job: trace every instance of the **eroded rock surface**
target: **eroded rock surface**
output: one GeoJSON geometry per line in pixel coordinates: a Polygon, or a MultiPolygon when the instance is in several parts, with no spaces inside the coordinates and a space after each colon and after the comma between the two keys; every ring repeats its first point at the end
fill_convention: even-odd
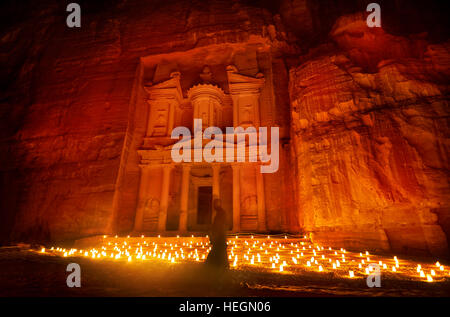
{"type": "MultiPolygon", "coordinates": [[[[409,16],[420,17],[420,7],[406,8],[403,17],[386,13],[386,29],[368,29],[361,14],[349,14],[362,9],[366,3],[350,0],[348,7],[335,1],[284,0],[279,6],[252,1],[134,1],[82,2],[83,17],[81,29],[70,29],[65,26],[65,6],[50,1],[15,10],[11,4],[1,12],[10,23],[0,34],[1,91],[0,96],[0,142],[1,208],[0,241],[63,240],[108,233],[115,218],[121,220],[123,233],[131,229],[134,220],[132,207],[121,215],[114,214],[114,194],[118,188],[135,184],[118,181],[126,151],[133,145],[124,143],[133,127],[132,90],[140,74],[136,74],[142,58],[174,53],[192,58],[194,49],[224,45],[261,45],[268,53],[263,60],[273,83],[273,114],[260,120],[268,124],[279,125],[283,131],[282,165],[293,167],[279,177],[267,174],[267,221],[274,230],[312,232],[314,239],[333,245],[429,255],[448,253],[447,239],[450,235],[449,141],[448,108],[450,45],[446,34],[431,44],[423,26],[432,21],[427,15],[413,24],[416,35],[394,35],[386,31],[404,30],[409,16]],[[291,194],[293,201],[284,199],[279,190],[291,194]],[[284,205],[284,214],[280,215],[279,204],[284,205]]],[[[253,61],[244,53],[240,58],[244,69],[251,70],[253,61]]],[[[391,1],[381,2],[382,6],[398,6],[398,14],[405,7],[391,1]]],[[[131,195],[124,200],[130,206],[136,203],[131,195]]],[[[216,49],[208,50],[223,58],[227,56],[216,49]]],[[[192,64],[201,67],[204,60],[194,60],[192,64]]],[[[443,23],[436,20],[436,29],[443,23]]]]}
{"type": "Polygon", "coordinates": [[[361,16],[348,16],[339,20],[332,31],[332,36],[340,50],[314,58],[291,70],[290,87],[294,136],[293,140],[298,166],[298,199],[302,225],[306,231],[314,232],[314,237],[332,244],[375,248],[400,252],[443,254],[447,253],[447,243],[444,231],[448,232],[449,194],[448,88],[450,42],[432,46],[421,39],[412,39],[386,34],[382,29],[372,30],[366,27],[361,16]]]}

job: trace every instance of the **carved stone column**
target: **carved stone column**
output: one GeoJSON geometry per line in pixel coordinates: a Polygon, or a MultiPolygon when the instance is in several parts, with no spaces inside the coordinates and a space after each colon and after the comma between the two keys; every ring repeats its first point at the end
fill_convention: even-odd
{"type": "Polygon", "coordinates": [[[213,199],[218,198],[220,198],[220,165],[213,164],[212,166],[213,174],[213,199]]]}
{"type": "MultiPolygon", "coordinates": [[[[212,190],[213,196],[213,202],[217,197],[219,200],[220,196],[220,165],[214,164],[212,165],[213,175],[212,179],[213,181],[213,186],[212,190]]],[[[216,212],[213,206],[212,215],[212,221],[214,221],[216,212]]]]}
{"type": "Polygon", "coordinates": [[[240,230],[240,166],[238,165],[232,165],[233,175],[233,232],[239,232],[240,230]]]}
{"type": "Polygon", "coordinates": [[[263,175],[260,171],[260,166],[256,164],[255,168],[257,193],[258,216],[258,229],[261,233],[262,232],[266,231],[266,217],[265,204],[264,183],[263,175]]]}
{"type": "Polygon", "coordinates": [[[182,168],[181,194],[180,197],[180,208],[179,231],[182,232],[187,232],[188,209],[189,184],[190,178],[189,180],[191,166],[187,165],[183,165],[182,168]]]}
{"type": "Polygon", "coordinates": [[[167,215],[168,203],[170,185],[170,181],[171,171],[173,167],[172,165],[165,165],[161,168],[163,168],[163,175],[161,192],[160,209],[158,221],[158,231],[161,232],[167,231],[166,230],[167,215]]]}
{"type": "Polygon", "coordinates": [[[134,232],[140,232],[142,231],[145,201],[147,197],[149,179],[150,175],[150,167],[147,165],[140,165],[141,172],[139,190],[138,206],[136,211],[134,227],[134,232]]]}

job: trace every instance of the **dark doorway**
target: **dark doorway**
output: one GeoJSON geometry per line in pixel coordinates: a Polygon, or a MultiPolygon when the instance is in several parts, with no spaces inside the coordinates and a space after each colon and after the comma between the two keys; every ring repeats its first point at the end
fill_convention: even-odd
{"type": "Polygon", "coordinates": [[[198,195],[197,220],[197,224],[211,224],[212,212],[212,187],[210,186],[200,186],[202,187],[198,187],[198,195]]]}

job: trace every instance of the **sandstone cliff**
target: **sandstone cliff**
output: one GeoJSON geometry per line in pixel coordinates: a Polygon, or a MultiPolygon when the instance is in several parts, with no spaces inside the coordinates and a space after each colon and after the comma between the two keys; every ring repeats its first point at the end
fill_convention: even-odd
{"type": "Polygon", "coordinates": [[[297,159],[299,209],[303,229],[312,232],[316,240],[324,241],[328,244],[375,248],[405,253],[444,254],[448,251],[445,232],[449,232],[449,212],[450,208],[449,171],[448,81],[450,73],[449,42],[438,45],[427,44],[422,38],[409,38],[390,35],[379,29],[367,29],[362,14],[339,18],[330,35],[338,48],[335,52],[309,58],[302,65],[291,70],[290,91],[292,110],[293,145],[297,159]]]}
{"type": "MultiPolygon", "coordinates": [[[[361,14],[368,1],[339,1],[285,0],[278,3],[271,1],[129,1],[80,1],[83,11],[82,28],[70,29],[65,26],[65,4],[53,1],[16,3],[8,0],[2,10],[2,29],[0,36],[1,89],[0,94],[0,198],[0,241],[35,241],[71,239],[108,232],[115,217],[113,206],[124,155],[130,144],[124,144],[132,129],[132,93],[142,57],[175,53],[190,55],[192,50],[215,45],[263,45],[271,57],[270,67],[275,85],[273,100],[273,117],[266,120],[285,128],[283,151],[290,152],[282,160],[293,169],[282,175],[282,190],[291,194],[295,203],[285,201],[276,194],[277,185],[270,186],[271,197],[290,211],[279,217],[275,204],[267,218],[281,231],[311,232],[313,239],[333,245],[429,255],[447,253],[450,234],[449,135],[448,107],[450,46],[442,17],[446,13],[436,2],[410,1],[382,1],[384,24],[382,29],[368,29],[361,14]]],[[[131,230],[132,215],[124,213],[121,231],[131,230]]]]}

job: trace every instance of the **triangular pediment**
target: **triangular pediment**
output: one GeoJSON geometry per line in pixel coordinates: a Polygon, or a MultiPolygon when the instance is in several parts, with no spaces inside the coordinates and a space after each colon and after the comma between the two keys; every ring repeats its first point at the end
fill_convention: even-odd
{"type": "Polygon", "coordinates": [[[155,84],[149,83],[145,85],[144,84],[144,88],[149,94],[151,96],[154,94],[160,95],[161,93],[166,94],[173,94],[177,96],[177,98],[183,99],[182,98],[182,91],[180,83],[180,74],[177,72],[171,74],[171,78],[165,81],[158,83],[155,84]]]}
{"type": "Polygon", "coordinates": [[[228,78],[229,84],[234,84],[245,83],[252,84],[261,85],[263,84],[265,80],[264,77],[256,78],[236,73],[228,73],[228,78]]]}
{"type": "Polygon", "coordinates": [[[265,81],[263,74],[258,74],[256,78],[250,76],[239,74],[237,68],[233,66],[228,66],[227,71],[228,81],[231,93],[238,93],[242,91],[256,91],[260,89],[264,85],[265,81]]]}

